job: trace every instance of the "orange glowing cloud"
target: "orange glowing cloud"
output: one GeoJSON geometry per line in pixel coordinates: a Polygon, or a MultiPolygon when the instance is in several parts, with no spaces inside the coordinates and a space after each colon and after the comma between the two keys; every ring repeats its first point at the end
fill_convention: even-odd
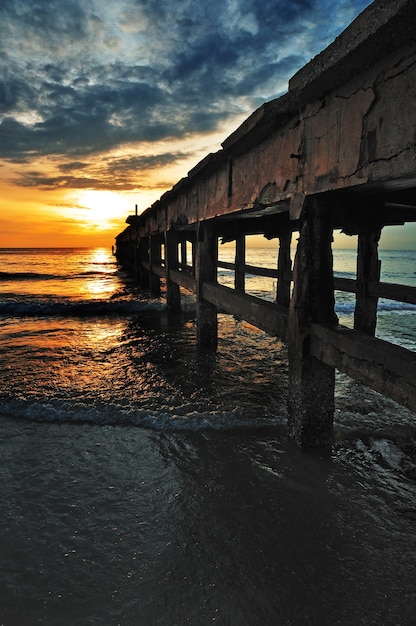
{"type": "Polygon", "coordinates": [[[105,154],[86,157],[81,161],[68,160],[62,157],[44,157],[0,167],[0,182],[2,189],[0,221],[0,247],[111,246],[116,235],[125,228],[125,221],[128,215],[134,213],[136,203],[140,212],[149,206],[193,167],[206,153],[210,145],[219,146],[228,129],[224,128],[208,136],[196,136],[153,144],[129,145],[127,149],[110,151],[105,154]]]}

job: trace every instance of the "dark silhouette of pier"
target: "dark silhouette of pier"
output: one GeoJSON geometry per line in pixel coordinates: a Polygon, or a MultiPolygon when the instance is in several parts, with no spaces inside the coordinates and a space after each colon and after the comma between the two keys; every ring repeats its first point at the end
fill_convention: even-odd
{"type": "Polygon", "coordinates": [[[376,338],[377,304],[379,297],[416,304],[416,287],[380,283],[378,244],[383,227],[416,221],[416,2],[412,0],[375,0],[334,42],[290,79],[288,94],[264,104],[223,142],[221,151],[209,155],[142,214],[127,217],[128,227],[116,237],[116,255],[119,262],[134,271],[142,284],[158,295],[162,278],[166,281],[167,306],[172,313],[181,309],[181,286],[197,294],[197,342],[215,347],[217,343],[217,313],[219,309],[242,318],[287,342],[289,363],[289,433],[301,447],[325,445],[331,441],[334,406],[335,368],[349,375],[416,412],[416,353],[376,338]],[[331,244],[334,229],[358,237],[356,280],[334,279],[331,244]],[[278,241],[278,268],[266,270],[245,265],[245,236],[254,234],[278,241]],[[277,283],[276,301],[271,303],[244,293],[245,274],[249,271],[274,277],[277,283]],[[341,328],[334,310],[334,289],[356,293],[354,329],[341,328]],[[218,241],[235,241],[235,264],[218,262],[218,241]],[[235,289],[217,284],[217,266],[234,268],[235,289]],[[291,247],[294,232],[299,240],[292,268],[291,247]]]}

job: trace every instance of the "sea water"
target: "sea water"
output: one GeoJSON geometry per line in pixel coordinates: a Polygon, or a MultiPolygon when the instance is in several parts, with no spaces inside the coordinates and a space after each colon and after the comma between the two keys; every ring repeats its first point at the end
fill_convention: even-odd
{"type": "MultiPolygon", "coordinates": [[[[169,626],[221,624],[229,626],[415,624],[416,607],[416,415],[342,375],[337,373],[334,444],[329,452],[302,452],[286,437],[287,365],[284,343],[231,316],[219,314],[219,349],[214,353],[196,346],[194,296],[184,294],[182,315],[168,316],[164,298],[151,298],[117,265],[109,250],[100,249],[0,250],[0,498],[0,624],[11,626],[51,625],[169,626]]],[[[415,307],[381,300],[377,335],[414,350],[416,346],[415,307]]],[[[415,285],[415,252],[381,251],[383,281],[415,285]]],[[[274,280],[248,275],[245,289],[256,296],[273,299],[274,280]]],[[[355,252],[334,250],[335,273],[348,277],[355,276],[355,252]]],[[[353,295],[337,292],[336,310],[342,324],[352,326],[353,295]]],[[[248,264],[275,267],[275,253],[267,249],[247,250],[248,264]]],[[[220,268],[219,282],[232,285],[232,273],[220,268]]],[[[233,253],[224,249],[220,257],[230,261],[233,253]]]]}

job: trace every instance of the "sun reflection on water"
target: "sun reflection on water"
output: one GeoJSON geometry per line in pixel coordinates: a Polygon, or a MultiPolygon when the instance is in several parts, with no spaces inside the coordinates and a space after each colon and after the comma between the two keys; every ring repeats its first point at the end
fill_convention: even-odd
{"type": "Polygon", "coordinates": [[[89,281],[87,286],[87,290],[90,296],[96,298],[100,298],[113,292],[114,288],[112,282],[104,282],[102,277],[96,277],[98,278],[93,278],[89,281]]]}
{"type": "Polygon", "coordinates": [[[90,251],[88,256],[85,260],[85,267],[89,275],[86,284],[82,286],[83,290],[87,292],[90,297],[97,299],[109,297],[113,294],[115,287],[113,279],[114,269],[112,265],[113,259],[110,251],[104,248],[98,248],[90,251]]]}

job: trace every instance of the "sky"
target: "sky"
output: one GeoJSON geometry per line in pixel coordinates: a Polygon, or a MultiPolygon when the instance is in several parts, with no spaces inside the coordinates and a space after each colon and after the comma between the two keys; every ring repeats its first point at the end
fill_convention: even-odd
{"type": "Polygon", "coordinates": [[[289,78],[324,48],[371,2],[362,0],[143,0],[0,0],[0,247],[111,246],[116,235],[125,228],[126,215],[146,209],[210,152],[218,151],[223,140],[263,103],[287,92],[289,78]]]}

